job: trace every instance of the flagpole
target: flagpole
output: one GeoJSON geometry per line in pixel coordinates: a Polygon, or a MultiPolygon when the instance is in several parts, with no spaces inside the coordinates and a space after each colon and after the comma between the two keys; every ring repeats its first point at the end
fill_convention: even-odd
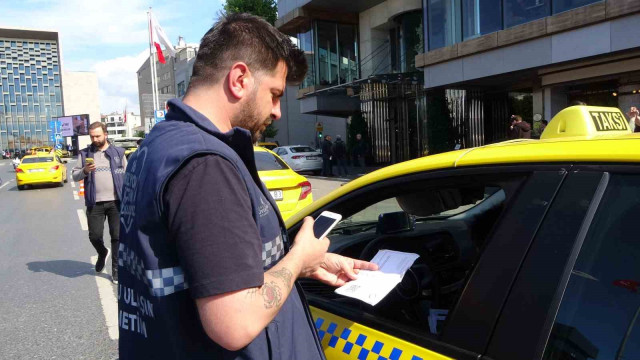
{"type": "Polygon", "coordinates": [[[149,11],[147,13],[148,17],[149,43],[149,50],[150,54],[149,59],[151,75],[152,95],[152,103],[153,108],[152,113],[152,117],[156,116],[155,115],[155,110],[157,109],[156,96],[156,86],[155,63],[155,58],[153,50],[154,46],[153,45],[152,33],[151,14],[151,7],[149,7],[149,11]]]}

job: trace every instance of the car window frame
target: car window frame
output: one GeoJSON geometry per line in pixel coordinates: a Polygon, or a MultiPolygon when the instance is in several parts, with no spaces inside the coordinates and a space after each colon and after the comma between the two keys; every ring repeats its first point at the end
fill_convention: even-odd
{"type": "MultiPolygon", "coordinates": [[[[621,164],[580,164],[573,167],[569,178],[573,179],[591,173],[598,173],[602,174],[594,191],[590,194],[584,194],[583,198],[567,196],[566,200],[560,199],[553,205],[562,206],[564,202],[573,202],[589,197],[589,207],[580,217],[580,226],[572,237],[554,247],[545,248],[543,239],[538,238],[534,240],[507,300],[483,360],[499,359],[507,357],[511,359],[541,359],[561,305],[564,292],[569,283],[571,271],[574,267],[586,236],[590,228],[590,223],[597,212],[601,201],[606,192],[611,174],[640,174],[640,167],[621,164]],[[545,296],[545,302],[535,301],[526,297],[522,288],[536,284],[536,297],[545,296]],[[558,255],[562,251],[565,261],[548,261],[558,255]],[[539,270],[542,265],[545,269],[544,273],[539,270]]],[[[567,181],[560,190],[570,194],[573,190],[577,196],[582,192],[571,185],[572,181],[567,181]]],[[[554,213],[550,212],[549,217],[545,218],[543,225],[548,227],[554,213]]]]}
{"type": "MultiPolygon", "coordinates": [[[[345,309],[327,300],[309,295],[309,304],[347,319],[364,325],[445,355],[460,359],[477,359],[484,351],[488,343],[502,306],[512,284],[508,277],[502,285],[500,296],[494,296],[491,300],[494,304],[492,313],[487,315],[484,309],[487,305],[474,302],[467,290],[473,282],[477,283],[482,280],[475,278],[478,266],[475,267],[455,307],[447,319],[443,333],[439,338],[426,334],[416,334],[413,328],[403,328],[397,324],[389,325],[369,314],[345,309]],[[464,328],[459,325],[468,319],[458,313],[461,304],[472,304],[476,312],[483,312],[493,321],[486,324],[483,329],[483,333],[466,331],[462,336],[456,337],[447,335],[454,329],[464,328]],[[479,347],[476,338],[483,339],[479,347]]],[[[556,188],[546,188],[551,197],[546,204],[537,204],[543,208],[539,215],[538,223],[542,221],[546,209],[553,201],[556,190],[562,183],[569,164],[519,164],[517,165],[505,165],[483,166],[471,168],[441,169],[403,176],[385,180],[365,186],[341,197],[309,214],[314,217],[327,210],[332,211],[337,207],[371,191],[408,181],[433,180],[458,176],[471,176],[495,174],[535,173],[543,173],[555,180],[556,188]]],[[[492,240],[480,259],[480,263],[490,263],[484,259],[490,247],[494,255],[503,253],[497,245],[501,242],[510,241],[511,238],[498,239],[501,230],[506,224],[502,214],[497,221],[497,225],[489,235],[492,240]]],[[[523,236],[517,250],[524,255],[533,238],[537,227],[535,223],[529,230],[530,237],[523,236]]],[[[520,194],[515,200],[521,207],[526,208],[528,194],[520,194]]],[[[521,259],[514,258],[513,271],[513,279],[521,265],[521,259]]],[[[290,225],[290,236],[294,235],[301,223],[290,225]]],[[[487,273],[483,278],[494,276],[503,269],[495,269],[491,274],[487,273]]],[[[549,185],[548,179],[538,179],[549,185]]],[[[516,206],[510,203],[509,207],[516,206]]]]}

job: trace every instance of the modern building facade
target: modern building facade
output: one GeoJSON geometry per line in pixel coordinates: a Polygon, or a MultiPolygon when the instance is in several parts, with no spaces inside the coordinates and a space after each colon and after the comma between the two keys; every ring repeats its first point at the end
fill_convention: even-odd
{"type": "Polygon", "coordinates": [[[90,122],[100,121],[100,111],[99,90],[97,73],[93,72],[74,72],[64,71],[62,79],[63,81],[64,94],[63,98],[64,102],[64,114],[67,116],[81,114],[89,114],[90,122]]]}
{"type": "Polygon", "coordinates": [[[631,106],[640,104],[640,39],[635,28],[640,19],[640,0],[489,0],[485,1],[423,0],[425,24],[425,52],[416,57],[417,66],[423,70],[426,95],[427,128],[450,133],[448,139],[430,139],[435,150],[444,151],[458,144],[464,147],[481,145],[505,139],[509,114],[518,113],[534,126],[534,136],[537,132],[539,120],[548,120],[565,107],[580,100],[590,105],[619,107],[625,114],[631,106]]]}
{"type": "Polygon", "coordinates": [[[575,101],[583,101],[590,105],[618,106],[626,113],[631,105],[640,105],[640,38],[634,29],[640,18],[640,0],[356,0],[346,3],[335,0],[280,0],[278,4],[280,16],[276,24],[280,30],[296,38],[300,47],[307,53],[311,71],[296,95],[301,114],[340,116],[348,119],[350,140],[356,131],[365,133],[371,150],[370,161],[376,163],[391,163],[454,149],[481,145],[504,140],[510,114],[518,114],[534,125],[534,136],[541,120],[549,120],[560,110],[575,101]]]}
{"type": "Polygon", "coordinates": [[[15,29],[0,29],[0,149],[25,150],[35,146],[44,145],[52,145],[50,138],[52,133],[48,126],[48,121],[55,117],[62,116],[64,107],[60,58],[59,36],[57,32],[47,31],[15,29]]]}
{"type": "Polygon", "coordinates": [[[101,116],[101,121],[107,125],[107,132],[110,138],[129,137],[136,136],[134,129],[142,126],[140,115],[136,115],[132,112],[127,112],[125,121],[125,113],[114,112],[110,114],[101,116]]]}

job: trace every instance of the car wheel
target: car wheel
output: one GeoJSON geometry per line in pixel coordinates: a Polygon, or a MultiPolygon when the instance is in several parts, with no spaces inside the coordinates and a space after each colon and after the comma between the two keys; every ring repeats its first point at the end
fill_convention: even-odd
{"type": "Polygon", "coordinates": [[[68,183],[68,176],[65,176],[64,179],[64,183],[68,183]]]}
{"type": "Polygon", "coordinates": [[[316,176],[321,174],[321,170],[313,170],[313,175],[317,175],[316,176]]]}
{"type": "Polygon", "coordinates": [[[18,186],[18,190],[24,190],[25,188],[25,186],[23,185],[18,185],[17,188],[18,186]]]}

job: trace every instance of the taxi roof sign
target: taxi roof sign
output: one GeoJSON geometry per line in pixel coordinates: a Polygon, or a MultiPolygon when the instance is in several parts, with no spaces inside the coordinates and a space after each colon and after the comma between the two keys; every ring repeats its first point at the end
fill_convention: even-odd
{"type": "Polygon", "coordinates": [[[554,116],[545,129],[540,138],[547,139],[575,137],[592,138],[599,137],[612,137],[624,135],[631,133],[631,129],[629,123],[624,115],[618,108],[612,107],[580,106],[572,106],[564,109],[554,116]]]}

